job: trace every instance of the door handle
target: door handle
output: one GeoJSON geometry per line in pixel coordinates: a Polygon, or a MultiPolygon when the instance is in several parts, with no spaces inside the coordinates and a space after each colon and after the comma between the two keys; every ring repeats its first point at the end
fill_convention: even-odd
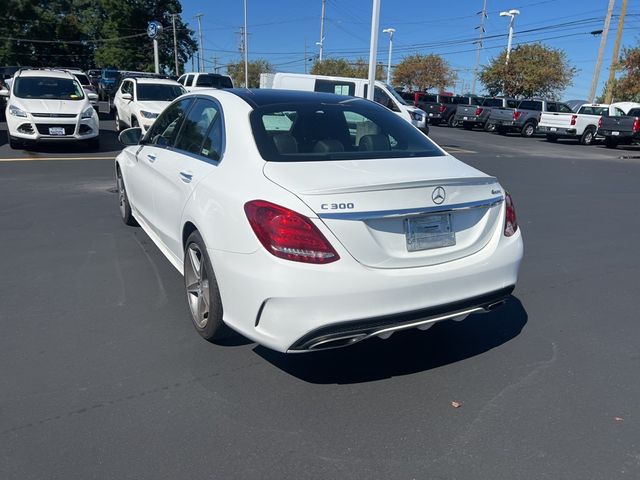
{"type": "Polygon", "coordinates": [[[194,174],[188,171],[181,171],[179,172],[180,178],[181,180],[186,183],[190,183],[191,182],[194,174]]]}
{"type": "Polygon", "coordinates": [[[156,155],[152,154],[147,154],[147,156],[148,160],[152,163],[156,161],[157,158],[156,155]]]}

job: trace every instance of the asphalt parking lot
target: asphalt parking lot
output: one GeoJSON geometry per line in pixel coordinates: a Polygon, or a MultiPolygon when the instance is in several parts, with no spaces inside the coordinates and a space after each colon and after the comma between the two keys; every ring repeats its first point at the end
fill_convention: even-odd
{"type": "Polygon", "coordinates": [[[638,319],[640,220],[640,147],[612,149],[558,142],[431,127],[431,137],[465,162],[497,176],[513,196],[526,246],[519,284],[505,307],[461,322],[445,321],[427,331],[398,332],[389,339],[368,341],[346,349],[299,355],[278,354],[236,336],[220,347],[203,341],[190,325],[181,277],[140,229],[124,226],[118,217],[112,159],[119,149],[112,122],[104,121],[100,150],[79,152],[73,147],[42,148],[31,152],[9,150],[5,124],[0,123],[0,328],[0,479],[54,479],[367,478],[404,479],[640,479],[640,323],[638,319]]]}

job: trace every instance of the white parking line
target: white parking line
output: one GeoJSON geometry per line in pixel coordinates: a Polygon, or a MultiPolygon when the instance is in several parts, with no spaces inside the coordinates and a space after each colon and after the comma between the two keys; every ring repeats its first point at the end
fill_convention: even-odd
{"type": "Polygon", "coordinates": [[[7,158],[0,158],[0,162],[9,162],[32,161],[54,161],[61,160],[59,161],[68,160],[114,160],[116,156],[88,156],[86,157],[29,157],[7,158]]]}
{"type": "Polygon", "coordinates": [[[455,147],[446,147],[446,146],[441,148],[450,153],[463,153],[474,154],[478,152],[474,151],[461,148],[455,147]]]}

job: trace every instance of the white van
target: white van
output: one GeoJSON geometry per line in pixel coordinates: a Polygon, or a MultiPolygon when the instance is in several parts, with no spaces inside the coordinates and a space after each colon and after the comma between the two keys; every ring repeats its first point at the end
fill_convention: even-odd
{"type": "MultiPolygon", "coordinates": [[[[260,88],[267,88],[311,91],[344,95],[367,98],[368,84],[368,79],[288,73],[268,73],[260,75],[260,88]]],[[[375,81],[374,100],[390,109],[428,135],[428,126],[426,122],[426,115],[424,111],[406,103],[392,87],[380,81],[375,81]]]]}

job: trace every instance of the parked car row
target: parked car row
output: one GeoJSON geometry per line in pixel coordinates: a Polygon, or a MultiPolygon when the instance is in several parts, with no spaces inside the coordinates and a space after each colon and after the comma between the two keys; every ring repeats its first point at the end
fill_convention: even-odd
{"type": "Polygon", "coordinates": [[[451,127],[461,126],[466,129],[478,127],[490,132],[494,131],[500,134],[517,133],[525,137],[531,137],[537,134],[544,134],[549,142],[555,142],[561,138],[574,139],[583,145],[590,145],[598,138],[602,138],[607,147],[614,148],[621,144],[640,143],[640,104],[629,102],[622,102],[614,104],[582,104],[576,112],[566,103],[540,99],[528,99],[520,100],[503,97],[485,98],[474,96],[460,96],[448,94],[434,94],[422,92],[400,92],[401,96],[424,110],[430,124],[446,124],[451,127]]]}

